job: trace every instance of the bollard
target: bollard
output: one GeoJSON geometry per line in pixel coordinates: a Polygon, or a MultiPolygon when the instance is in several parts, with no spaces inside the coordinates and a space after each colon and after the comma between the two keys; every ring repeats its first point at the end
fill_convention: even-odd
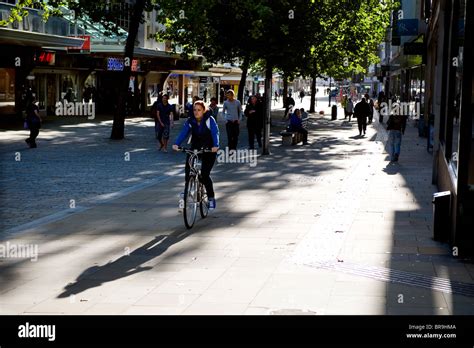
{"type": "Polygon", "coordinates": [[[337,106],[335,105],[332,106],[331,115],[331,120],[337,120],[337,106]]]}

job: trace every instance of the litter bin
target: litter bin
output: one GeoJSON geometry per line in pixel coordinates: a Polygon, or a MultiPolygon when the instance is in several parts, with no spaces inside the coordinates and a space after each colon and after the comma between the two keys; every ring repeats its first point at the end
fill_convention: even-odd
{"type": "Polygon", "coordinates": [[[332,106],[331,115],[331,120],[337,120],[337,106],[335,105],[332,106]]]}
{"type": "Polygon", "coordinates": [[[449,239],[449,231],[451,195],[451,191],[445,191],[441,192],[433,193],[433,201],[432,199],[433,207],[433,239],[437,241],[443,242],[447,242],[449,239]]]}

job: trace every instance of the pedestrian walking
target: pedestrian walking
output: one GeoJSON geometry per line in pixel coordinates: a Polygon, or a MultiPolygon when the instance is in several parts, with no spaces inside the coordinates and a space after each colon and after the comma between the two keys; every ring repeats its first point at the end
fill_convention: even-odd
{"type": "Polygon", "coordinates": [[[292,109],[296,104],[295,100],[292,98],[291,94],[289,94],[287,100],[286,98],[285,108],[285,112],[283,118],[284,119],[286,119],[290,111],[291,114],[292,113],[292,109]]]}
{"type": "Polygon", "coordinates": [[[173,124],[173,114],[175,110],[174,106],[168,103],[169,96],[166,93],[162,98],[162,103],[158,105],[157,110],[158,130],[157,129],[158,135],[157,133],[158,140],[160,144],[159,151],[167,152],[167,147],[169,139],[170,133],[170,128],[173,124]]]}
{"type": "Polygon", "coordinates": [[[384,91],[380,91],[378,96],[377,105],[377,110],[379,114],[379,123],[383,124],[383,113],[380,111],[382,110],[384,106],[383,104],[386,103],[386,97],[384,91]]]}
{"type": "Polygon", "coordinates": [[[126,115],[131,115],[133,110],[133,106],[134,94],[131,87],[129,87],[127,92],[126,99],[126,106],[125,104],[126,115]]]}
{"type": "Polygon", "coordinates": [[[226,128],[228,140],[228,144],[229,150],[237,150],[238,139],[240,131],[240,122],[242,115],[242,107],[240,101],[235,99],[235,94],[233,90],[228,90],[226,94],[227,98],[223,105],[223,112],[225,116],[226,122],[226,128]]]}
{"type": "Polygon", "coordinates": [[[344,111],[344,119],[347,119],[347,110],[346,110],[348,99],[347,100],[347,95],[344,94],[341,100],[341,105],[344,111]]]}
{"type": "Polygon", "coordinates": [[[305,93],[303,89],[301,89],[299,94],[300,98],[300,103],[302,103],[305,95],[305,93]]]}
{"type": "Polygon", "coordinates": [[[353,114],[354,109],[354,105],[352,101],[352,98],[348,98],[346,104],[345,110],[346,114],[349,118],[349,122],[350,122],[353,114]]]}
{"type": "Polygon", "coordinates": [[[193,105],[197,100],[198,102],[199,98],[198,96],[194,96],[192,100],[192,102],[188,102],[185,107],[186,113],[188,118],[192,117],[194,114],[193,109],[193,105]]]}
{"type": "Polygon", "coordinates": [[[225,91],[223,87],[221,87],[220,92],[220,102],[223,104],[225,100],[225,91]]]}
{"type": "Polygon", "coordinates": [[[249,102],[249,104],[247,105],[244,113],[247,119],[247,124],[249,145],[249,149],[254,149],[254,141],[256,137],[259,148],[263,147],[262,146],[262,139],[263,117],[263,111],[260,104],[259,104],[256,96],[251,96],[249,102]]]}
{"type": "Polygon", "coordinates": [[[26,124],[30,132],[30,136],[25,141],[29,146],[31,148],[37,148],[36,139],[42,124],[42,120],[40,115],[38,106],[36,104],[36,100],[34,96],[30,96],[29,103],[26,108],[26,124]]]}
{"type": "Polygon", "coordinates": [[[370,109],[370,113],[368,117],[368,124],[372,124],[373,120],[374,112],[374,103],[373,98],[372,100],[367,92],[365,95],[366,100],[369,105],[370,109]]]}
{"type": "Polygon", "coordinates": [[[218,113],[219,113],[218,101],[216,97],[212,97],[210,100],[209,111],[216,122],[217,122],[218,113]]]}
{"type": "Polygon", "coordinates": [[[354,115],[357,119],[359,132],[359,136],[365,135],[366,133],[367,121],[368,116],[369,118],[370,111],[370,107],[366,100],[364,96],[359,103],[357,103],[354,109],[354,115]]]}
{"type": "Polygon", "coordinates": [[[205,104],[207,101],[207,88],[205,88],[203,93],[203,97],[205,104]]]}
{"type": "MultiPolygon", "coordinates": [[[[392,114],[389,117],[387,123],[388,137],[389,149],[389,153],[391,157],[391,162],[396,162],[398,161],[401,149],[402,136],[405,132],[407,120],[407,115],[392,114]]],[[[395,107],[396,104],[392,106],[394,110],[399,110],[399,107],[395,107]]]]}
{"type": "Polygon", "coordinates": [[[245,98],[244,103],[248,103],[249,101],[250,96],[250,92],[246,87],[245,92],[245,98]]]}

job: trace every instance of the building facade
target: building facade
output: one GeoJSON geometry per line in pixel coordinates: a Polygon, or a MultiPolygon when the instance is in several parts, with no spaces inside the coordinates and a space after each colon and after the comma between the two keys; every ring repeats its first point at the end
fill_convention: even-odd
{"type": "Polygon", "coordinates": [[[473,36],[474,3],[469,0],[435,0],[425,2],[426,12],[429,17],[426,42],[427,48],[425,111],[434,119],[433,150],[433,183],[437,185],[440,191],[449,191],[451,195],[450,211],[445,218],[450,220],[446,238],[458,255],[474,255],[474,137],[473,106],[474,102],[472,64],[474,60],[472,48],[473,36]]]}

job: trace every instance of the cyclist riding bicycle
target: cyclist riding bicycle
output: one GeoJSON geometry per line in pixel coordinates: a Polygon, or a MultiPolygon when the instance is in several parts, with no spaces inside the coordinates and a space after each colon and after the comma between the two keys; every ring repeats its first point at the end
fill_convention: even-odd
{"type": "MultiPolygon", "coordinates": [[[[211,116],[211,112],[207,108],[203,101],[197,100],[193,106],[193,111],[194,115],[188,118],[185,123],[173,146],[173,150],[178,151],[181,143],[191,135],[191,150],[199,150],[204,148],[213,150],[199,155],[202,162],[201,173],[201,181],[205,186],[209,202],[209,210],[216,209],[216,203],[212,180],[210,174],[216,160],[216,156],[219,146],[219,129],[215,119],[211,116]]],[[[187,181],[190,171],[188,160],[190,155],[188,154],[186,159],[185,174],[185,180],[187,181]]]]}

